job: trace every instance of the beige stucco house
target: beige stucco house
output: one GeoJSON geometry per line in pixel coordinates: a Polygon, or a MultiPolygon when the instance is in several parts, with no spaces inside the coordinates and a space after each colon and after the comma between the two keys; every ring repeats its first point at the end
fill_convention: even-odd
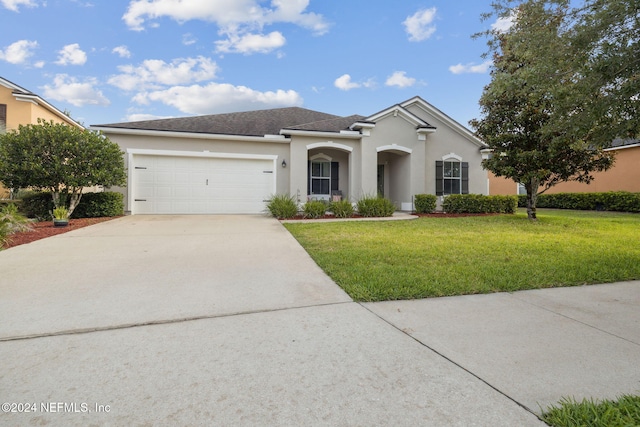
{"type": "MultiPolygon", "coordinates": [[[[640,140],[620,140],[613,141],[612,147],[605,150],[615,153],[615,162],[612,168],[603,172],[595,172],[593,181],[588,184],[573,181],[560,183],[546,191],[547,194],[562,193],[602,192],[617,191],[640,192],[640,140]]],[[[489,189],[491,195],[503,195],[526,194],[524,188],[512,180],[502,177],[497,177],[489,172],[489,189]]]]}
{"type": "MultiPolygon", "coordinates": [[[[25,89],[10,81],[0,77],[0,133],[12,130],[17,130],[20,125],[37,124],[38,119],[43,119],[47,121],[53,121],[57,123],[66,123],[71,126],[84,127],[76,122],[64,113],[39,96],[26,89],[25,89]]],[[[9,191],[0,184],[0,198],[5,198],[9,196],[9,191]]]]}
{"type": "Polygon", "coordinates": [[[133,214],[160,213],[259,213],[265,211],[265,202],[274,194],[291,194],[301,203],[312,199],[325,200],[340,198],[355,201],[364,196],[380,194],[390,199],[402,210],[411,210],[414,194],[488,193],[488,176],[481,166],[483,155],[489,154],[483,143],[467,129],[419,97],[415,97],[372,115],[343,117],[296,107],[192,117],[97,125],[91,127],[103,132],[123,149],[128,170],[128,186],[123,189],[127,212],[133,214]]]}

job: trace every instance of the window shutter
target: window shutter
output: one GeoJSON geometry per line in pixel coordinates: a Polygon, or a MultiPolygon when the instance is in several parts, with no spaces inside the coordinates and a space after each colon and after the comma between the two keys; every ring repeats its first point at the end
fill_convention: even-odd
{"type": "Polygon", "coordinates": [[[440,196],[443,195],[444,186],[443,179],[443,161],[436,161],[435,173],[436,175],[436,195],[440,196]]]}
{"type": "Polygon", "coordinates": [[[2,132],[6,131],[6,119],[7,105],[5,104],[0,104],[0,132],[2,132]]]}
{"type": "Polygon", "coordinates": [[[469,192],[469,187],[468,183],[469,179],[468,177],[469,173],[469,167],[468,162],[462,162],[462,172],[461,176],[462,180],[462,189],[461,193],[464,194],[468,194],[469,192]]]}
{"type": "Polygon", "coordinates": [[[339,163],[337,162],[331,162],[331,191],[338,191],[339,189],[339,163]]]}
{"type": "Polygon", "coordinates": [[[312,169],[311,168],[311,161],[308,161],[308,180],[307,191],[307,195],[309,195],[312,193],[311,182],[312,169]]]}

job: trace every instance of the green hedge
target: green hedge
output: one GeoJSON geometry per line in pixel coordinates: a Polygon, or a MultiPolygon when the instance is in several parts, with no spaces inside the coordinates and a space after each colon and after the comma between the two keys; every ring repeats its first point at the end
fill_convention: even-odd
{"type": "Polygon", "coordinates": [[[443,210],[448,213],[501,213],[512,214],[516,212],[518,201],[517,196],[488,196],[476,194],[454,194],[446,197],[443,203],[443,210]]]}
{"type": "MultiPolygon", "coordinates": [[[[74,218],[110,217],[123,215],[124,211],[124,199],[122,193],[110,192],[103,192],[99,193],[84,193],[79,204],[70,217],[74,218]]],[[[20,210],[26,217],[42,220],[51,219],[51,213],[53,209],[53,203],[51,194],[47,192],[31,193],[24,196],[20,205],[20,210]]]]}
{"type": "Polygon", "coordinates": [[[124,214],[124,197],[122,193],[112,192],[99,192],[95,193],[84,193],[79,204],[72,214],[72,218],[83,218],[110,217],[119,216],[124,214]]]}
{"type": "MultiPolygon", "coordinates": [[[[621,191],[617,192],[587,193],[568,193],[542,194],[538,195],[536,206],[538,208],[569,209],[580,210],[599,210],[629,212],[640,212],[640,193],[635,193],[621,191]]],[[[518,207],[526,207],[526,195],[520,195],[518,198],[518,207]]]]}
{"type": "Polygon", "coordinates": [[[437,196],[430,194],[416,194],[414,198],[414,205],[416,213],[431,213],[436,210],[437,196]]]}

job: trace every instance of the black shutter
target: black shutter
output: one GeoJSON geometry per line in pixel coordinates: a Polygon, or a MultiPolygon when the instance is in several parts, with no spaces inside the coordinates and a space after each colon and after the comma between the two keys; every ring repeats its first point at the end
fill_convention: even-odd
{"type": "Polygon", "coordinates": [[[337,162],[331,162],[331,191],[338,191],[339,189],[339,163],[337,162]]]}
{"type": "Polygon", "coordinates": [[[443,195],[444,186],[443,173],[443,161],[436,161],[435,173],[436,175],[436,195],[440,196],[443,195]]]}
{"type": "Polygon", "coordinates": [[[462,176],[461,174],[462,182],[462,189],[461,193],[464,194],[468,194],[469,192],[469,187],[468,183],[469,179],[468,174],[469,176],[469,169],[468,162],[462,162],[462,176]]]}
{"type": "Polygon", "coordinates": [[[8,130],[6,128],[6,121],[7,105],[5,104],[0,104],[0,132],[8,130]]]}
{"type": "Polygon", "coordinates": [[[312,193],[311,182],[312,168],[311,161],[308,161],[308,176],[307,195],[313,194],[312,193]]]}

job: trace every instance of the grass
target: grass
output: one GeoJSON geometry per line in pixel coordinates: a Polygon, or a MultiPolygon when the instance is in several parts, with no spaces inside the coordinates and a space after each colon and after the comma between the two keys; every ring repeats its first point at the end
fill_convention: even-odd
{"type": "Polygon", "coordinates": [[[600,402],[584,399],[581,403],[571,399],[563,399],[558,406],[553,406],[549,408],[543,413],[542,417],[545,422],[554,427],[628,427],[640,425],[640,396],[624,395],[614,401],[606,400],[600,402]]]}
{"type": "Polygon", "coordinates": [[[640,214],[551,210],[539,210],[537,222],[527,221],[526,214],[448,218],[425,217],[409,221],[310,223],[290,223],[284,225],[302,245],[321,268],[356,301],[374,301],[421,298],[589,284],[640,279],[640,214]]]}

